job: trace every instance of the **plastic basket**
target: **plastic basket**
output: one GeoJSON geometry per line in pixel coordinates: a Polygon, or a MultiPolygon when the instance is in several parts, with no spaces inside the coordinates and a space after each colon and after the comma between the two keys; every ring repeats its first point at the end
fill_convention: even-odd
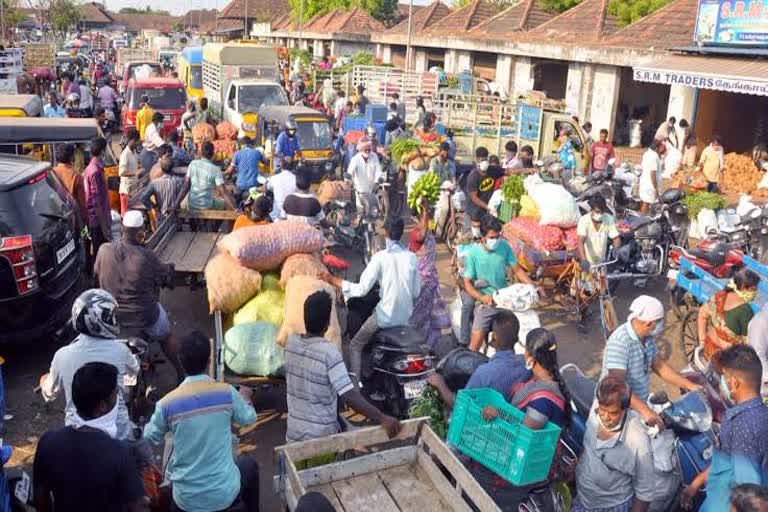
{"type": "Polygon", "coordinates": [[[450,421],[447,441],[461,451],[511,483],[518,486],[527,485],[545,480],[548,476],[561,431],[560,427],[548,422],[543,429],[533,430],[522,424],[525,414],[508,403],[501,394],[490,388],[466,389],[459,391],[450,421]],[[493,405],[499,412],[499,417],[489,421],[484,420],[481,413],[483,408],[488,405],[493,405]]]}
{"type": "Polygon", "coordinates": [[[368,104],[366,110],[365,117],[369,124],[381,123],[385,123],[387,119],[387,106],[383,104],[368,104]]]}
{"type": "Polygon", "coordinates": [[[351,131],[355,131],[360,130],[364,131],[368,125],[368,120],[363,116],[348,116],[344,117],[343,128],[344,133],[351,131]]]}

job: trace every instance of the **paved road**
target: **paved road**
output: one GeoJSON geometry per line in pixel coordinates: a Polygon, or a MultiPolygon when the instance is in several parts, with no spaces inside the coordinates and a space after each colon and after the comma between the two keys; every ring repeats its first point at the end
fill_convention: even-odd
{"type": "MultiPolygon", "coordinates": [[[[5,441],[16,448],[10,465],[31,466],[37,441],[40,435],[48,429],[58,426],[63,418],[63,404],[62,399],[48,407],[44,406],[40,397],[32,392],[40,375],[46,372],[52,356],[57,347],[50,339],[40,339],[18,347],[3,347],[0,353],[6,360],[4,367],[8,413],[14,416],[6,424],[5,441]]],[[[255,453],[261,468],[262,509],[269,512],[282,510],[278,499],[272,492],[271,480],[274,473],[273,448],[284,442],[286,410],[284,387],[258,389],[254,394],[254,404],[260,416],[257,426],[240,431],[242,451],[255,453]]],[[[598,373],[604,344],[597,314],[588,322],[583,330],[577,329],[562,313],[553,309],[542,312],[542,323],[557,335],[560,363],[576,363],[589,374],[598,373]]],[[[209,316],[205,290],[193,290],[181,288],[163,292],[162,302],[169,312],[176,332],[185,333],[192,329],[200,329],[209,336],[213,336],[213,319],[209,316]]],[[[645,289],[637,289],[632,281],[622,283],[614,303],[620,320],[625,319],[629,304],[636,295],[647,292],[666,302],[663,282],[649,283],[645,289]]],[[[661,338],[662,350],[676,367],[680,367],[683,359],[679,345],[678,322],[668,313],[665,331],[661,338]]],[[[451,303],[454,293],[448,252],[440,245],[439,266],[443,294],[451,303]]],[[[173,383],[173,368],[164,364],[160,369],[164,376],[162,386],[167,391],[173,383]]]]}

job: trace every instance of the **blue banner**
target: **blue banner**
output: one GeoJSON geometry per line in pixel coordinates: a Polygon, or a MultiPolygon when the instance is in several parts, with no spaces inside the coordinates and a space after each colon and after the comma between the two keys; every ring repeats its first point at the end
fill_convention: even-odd
{"type": "Polygon", "coordinates": [[[731,45],[768,46],[768,0],[700,0],[696,21],[695,41],[705,44],[731,45]]]}

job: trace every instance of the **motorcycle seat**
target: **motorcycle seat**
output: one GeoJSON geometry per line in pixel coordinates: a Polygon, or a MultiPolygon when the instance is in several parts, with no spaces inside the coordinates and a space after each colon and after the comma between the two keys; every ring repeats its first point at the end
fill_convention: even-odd
{"type": "Polygon", "coordinates": [[[407,352],[421,350],[421,347],[426,344],[426,340],[415,328],[408,326],[400,326],[381,329],[374,334],[374,341],[386,348],[394,351],[407,352]]]}
{"type": "Polygon", "coordinates": [[[566,386],[578,413],[586,419],[589,415],[593,403],[595,398],[596,382],[584,375],[574,367],[573,371],[569,368],[561,371],[566,386]]]}
{"type": "Polygon", "coordinates": [[[714,267],[717,267],[725,262],[726,252],[724,245],[719,244],[711,250],[690,249],[686,252],[695,258],[704,260],[714,267]]]}

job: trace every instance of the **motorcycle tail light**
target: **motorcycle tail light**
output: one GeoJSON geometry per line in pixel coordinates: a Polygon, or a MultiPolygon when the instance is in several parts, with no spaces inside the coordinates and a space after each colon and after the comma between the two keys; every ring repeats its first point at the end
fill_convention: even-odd
{"type": "Polygon", "coordinates": [[[432,362],[431,358],[408,356],[407,358],[396,361],[393,365],[394,368],[399,371],[404,373],[411,374],[424,372],[432,367],[432,362]]]}

